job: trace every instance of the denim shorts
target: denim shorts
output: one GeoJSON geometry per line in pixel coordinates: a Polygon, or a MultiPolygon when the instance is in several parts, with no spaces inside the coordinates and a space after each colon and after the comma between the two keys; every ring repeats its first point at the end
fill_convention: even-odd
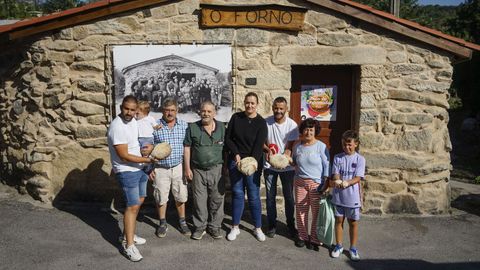
{"type": "Polygon", "coordinates": [[[345,217],[348,219],[357,221],[360,220],[360,208],[353,208],[335,205],[334,204],[334,209],[335,209],[334,213],[335,217],[345,217]]]}
{"type": "Polygon", "coordinates": [[[115,177],[124,191],[124,196],[128,207],[136,205],[140,205],[140,198],[146,197],[146,192],[148,177],[142,170],[131,172],[120,172],[115,174],[115,177]]]}

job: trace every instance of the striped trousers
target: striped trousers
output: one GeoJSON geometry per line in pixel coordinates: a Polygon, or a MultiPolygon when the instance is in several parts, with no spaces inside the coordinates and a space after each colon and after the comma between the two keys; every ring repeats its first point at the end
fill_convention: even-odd
{"type": "Polygon", "coordinates": [[[299,238],[304,241],[309,241],[314,244],[320,244],[318,239],[316,230],[317,224],[317,219],[319,210],[319,206],[320,194],[316,190],[319,184],[310,179],[296,178],[294,182],[295,198],[296,220],[299,238]],[[312,223],[311,221],[310,235],[308,232],[309,216],[309,212],[310,208],[312,213],[312,223]]]}

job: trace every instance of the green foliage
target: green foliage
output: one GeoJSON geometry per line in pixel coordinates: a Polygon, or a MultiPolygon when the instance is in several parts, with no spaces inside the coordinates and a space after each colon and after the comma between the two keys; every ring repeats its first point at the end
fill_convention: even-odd
{"type": "Polygon", "coordinates": [[[462,108],[463,106],[462,101],[460,97],[458,97],[457,90],[454,88],[449,89],[450,97],[448,100],[450,110],[458,110],[462,108]]]}
{"type": "MultiPolygon", "coordinates": [[[[459,89],[458,93],[460,98],[464,101],[465,109],[473,114],[479,113],[480,107],[480,90],[480,76],[478,76],[478,72],[480,69],[480,54],[478,51],[473,53],[472,59],[470,61],[458,64],[454,67],[453,80],[453,86],[459,89]]],[[[480,43],[480,0],[468,0],[457,7],[455,17],[448,21],[449,32],[456,36],[478,44],[480,43]]]]}
{"type": "Polygon", "coordinates": [[[35,7],[33,3],[24,1],[6,0],[0,0],[0,19],[21,19],[28,18],[32,16],[32,12],[35,11],[35,7]]]}
{"type": "MultiPolygon", "coordinates": [[[[401,0],[400,3],[400,17],[415,21],[415,20],[419,15],[420,14],[419,10],[418,1],[416,0],[401,0]]],[[[390,10],[390,0],[353,0],[360,3],[365,4],[374,8],[382,11],[389,12],[390,10]]]]}
{"type": "Polygon", "coordinates": [[[48,0],[42,5],[42,9],[44,13],[51,13],[76,7],[81,1],[79,0],[48,0]]]}
{"type": "Polygon", "coordinates": [[[478,176],[474,178],[474,184],[480,185],[480,176],[478,176]]]}
{"type": "Polygon", "coordinates": [[[451,34],[449,22],[456,18],[455,11],[457,7],[453,6],[426,5],[428,6],[419,6],[419,13],[417,18],[409,18],[412,20],[420,24],[443,32],[449,34],[451,34]]]}
{"type": "MultiPolygon", "coordinates": [[[[450,33],[449,21],[454,20],[456,16],[455,14],[456,6],[445,6],[433,5],[419,6],[417,0],[402,0],[400,6],[400,17],[443,32],[450,33]]],[[[390,0],[354,0],[356,1],[370,6],[376,9],[388,12],[390,11],[390,0]]]]}
{"type": "Polygon", "coordinates": [[[34,17],[38,14],[47,14],[59,11],[68,9],[89,3],[99,1],[97,0],[48,0],[43,2],[43,4],[39,5],[40,0],[24,0],[20,1],[16,0],[0,0],[0,19],[24,19],[34,17]]]}
{"type": "Polygon", "coordinates": [[[455,16],[451,18],[448,22],[449,27],[449,31],[454,35],[461,38],[474,42],[478,44],[480,43],[480,0],[468,0],[456,7],[456,12],[455,16]]]}
{"type": "Polygon", "coordinates": [[[390,0],[353,0],[356,2],[361,3],[382,11],[389,12],[389,2],[390,0]]]}

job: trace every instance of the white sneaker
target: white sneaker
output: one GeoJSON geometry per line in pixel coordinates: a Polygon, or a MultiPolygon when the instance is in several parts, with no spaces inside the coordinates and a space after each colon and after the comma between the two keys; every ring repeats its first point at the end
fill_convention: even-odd
{"type": "MultiPolygon", "coordinates": [[[[136,235],[134,235],[134,244],[137,245],[142,245],[146,243],[146,239],[143,238],[136,235]]],[[[126,245],[126,240],[125,235],[120,235],[119,238],[119,242],[120,242],[124,245],[126,245]]]]}
{"type": "Polygon", "coordinates": [[[334,258],[338,258],[343,252],[343,247],[339,245],[336,245],[332,252],[331,251],[331,256],[334,258]]]}
{"type": "Polygon", "coordinates": [[[129,247],[124,249],[124,252],[128,259],[132,261],[133,262],[137,262],[143,259],[143,258],[139,251],[136,247],[135,245],[130,245],[129,247]]]}
{"type": "Polygon", "coordinates": [[[266,237],[261,228],[257,228],[255,229],[254,229],[253,233],[257,240],[261,242],[265,241],[266,239],[266,237]]]}
{"type": "Polygon", "coordinates": [[[232,227],[232,228],[228,235],[227,234],[227,239],[230,241],[234,241],[236,238],[240,233],[240,231],[238,227],[232,227]]]}
{"type": "Polygon", "coordinates": [[[350,255],[350,259],[353,261],[359,261],[360,259],[360,257],[357,249],[350,249],[349,251],[350,255]]]}

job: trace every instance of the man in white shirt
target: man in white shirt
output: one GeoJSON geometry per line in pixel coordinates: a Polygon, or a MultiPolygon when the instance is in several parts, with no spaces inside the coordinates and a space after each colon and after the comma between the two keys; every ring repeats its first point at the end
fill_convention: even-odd
{"type": "MultiPolygon", "coordinates": [[[[137,99],[131,95],[127,95],[123,100],[120,108],[121,112],[110,124],[108,131],[108,143],[113,170],[116,178],[123,190],[127,205],[124,215],[124,235],[121,235],[119,240],[121,241],[124,249],[124,254],[132,261],[139,261],[143,258],[135,245],[145,244],[146,240],[135,235],[136,220],[140,207],[146,196],[146,189],[148,177],[142,170],[143,163],[153,163],[155,160],[148,157],[142,157],[140,149],[137,123],[135,119],[135,115],[137,110],[137,99]]],[[[149,146],[144,154],[148,154],[152,150],[149,146]]]]}
{"type": "Polygon", "coordinates": [[[286,219],[289,233],[292,238],[296,237],[297,232],[295,228],[293,188],[293,183],[295,172],[293,167],[289,166],[284,169],[277,169],[272,167],[268,161],[270,156],[276,154],[284,154],[290,157],[293,144],[299,137],[298,130],[296,122],[287,116],[288,107],[287,100],[283,97],[278,97],[273,101],[272,110],[274,114],[266,119],[268,130],[268,136],[265,148],[267,152],[267,159],[265,163],[264,175],[267,197],[267,213],[268,225],[267,236],[273,238],[276,232],[277,213],[276,206],[277,178],[280,177],[284,199],[286,219]]]}

